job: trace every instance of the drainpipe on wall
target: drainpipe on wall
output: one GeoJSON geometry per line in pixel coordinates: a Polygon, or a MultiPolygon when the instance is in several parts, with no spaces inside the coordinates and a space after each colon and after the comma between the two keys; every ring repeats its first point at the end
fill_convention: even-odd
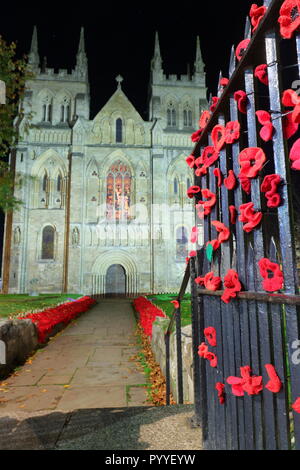
{"type": "Polygon", "coordinates": [[[150,228],[150,283],[151,293],[155,292],[154,291],[154,249],[153,226],[153,207],[154,197],[153,174],[153,135],[152,133],[155,126],[157,122],[158,118],[155,118],[152,126],[150,131],[151,139],[150,167],[151,187],[151,202],[150,215],[151,219],[150,228]]]}

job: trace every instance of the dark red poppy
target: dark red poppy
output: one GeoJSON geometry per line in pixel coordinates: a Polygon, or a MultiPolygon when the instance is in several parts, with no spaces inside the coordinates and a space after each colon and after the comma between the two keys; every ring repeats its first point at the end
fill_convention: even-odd
{"type": "Polygon", "coordinates": [[[268,258],[262,258],[258,263],[261,276],[263,277],[263,284],[262,282],[263,289],[269,292],[273,292],[282,289],[284,280],[283,274],[278,264],[270,261],[268,258]]]}
{"type": "Polygon", "coordinates": [[[266,160],[266,156],[264,152],[261,148],[257,147],[249,147],[242,150],[238,157],[241,170],[239,176],[250,178],[256,177],[258,173],[262,168],[266,160]]]}
{"type": "Polygon", "coordinates": [[[201,188],[199,186],[196,185],[189,187],[187,191],[187,195],[189,198],[193,198],[195,194],[199,193],[201,190],[201,188]]]}
{"type": "Polygon", "coordinates": [[[212,113],[214,112],[218,103],[219,99],[219,98],[215,96],[213,97],[212,98],[212,103],[210,107],[211,108],[209,108],[212,113]]]}
{"type": "Polygon", "coordinates": [[[277,393],[281,390],[282,386],[282,383],[276,372],[275,367],[271,364],[265,364],[265,367],[267,371],[268,375],[270,379],[268,383],[264,386],[273,393],[277,393]]]}
{"type": "Polygon", "coordinates": [[[238,277],[238,273],[234,270],[230,268],[224,278],[224,283],[225,289],[221,298],[225,303],[229,303],[229,302],[231,298],[235,298],[237,293],[241,291],[242,287],[238,277]]]}
{"type": "Polygon", "coordinates": [[[260,110],[255,113],[258,119],[259,123],[263,126],[260,131],[260,135],[263,140],[267,142],[271,140],[273,136],[275,130],[271,121],[271,116],[269,112],[262,110],[260,110]]]}
{"type": "Polygon", "coordinates": [[[206,327],[204,330],[204,334],[209,344],[214,347],[217,346],[216,335],[216,329],[213,327],[206,327]]]}
{"type": "Polygon", "coordinates": [[[214,368],[217,367],[218,362],[218,358],[217,358],[216,354],[212,353],[213,352],[208,351],[205,356],[205,360],[206,359],[210,362],[210,366],[214,368]]]}
{"type": "Polygon", "coordinates": [[[228,85],[229,81],[229,79],[224,77],[223,79],[223,76],[220,80],[220,86],[222,87],[226,87],[228,85]]]}
{"type": "Polygon", "coordinates": [[[195,157],[193,155],[189,155],[185,160],[188,166],[193,169],[195,164],[195,157]]]}
{"type": "Polygon", "coordinates": [[[208,346],[204,343],[206,342],[202,342],[198,347],[198,355],[201,357],[205,358],[205,354],[206,355],[208,351],[208,346]]]}
{"type": "Polygon", "coordinates": [[[294,403],[292,405],[293,410],[298,413],[300,413],[300,397],[298,397],[294,403]]]}
{"type": "Polygon", "coordinates": [[[208,167],[212,165],[219,157],[219,152],[212,146],[206,146],[203,151],[201,155],[203,163],[206,167],[208,167]]]}
{"type": "Polygon", "coordinates": [[[280,25],[280,33],[283,38],[290,39],[295,31],[299,31],[300,21],[300,0],[285,0],[282,5],[280,9],[278,21],[280,25]]]}
{"type": "Polygon", "coordinates": [[[242,113],[246,114],[247,110],[247,101],[248,103],[247,95],[244,90],[239,90],[234,93],[234,100],[237,101],[239,111],[242,113]]]}
{"type": "Polygon", "coordinates": [[[291,168],[295,170],[300,170],[300,139],[297,139],[294,143],[291,149],[289,154],[289,158],[292,162],[291,168]]]}
{"type": "Polygon", "coordinates": [[[240,138],[240,125],[239,121],[228,121],[225,128],[225,140],[226,144],[231,144],[240,138]]]}
{"type": "Polygon", "coordinates": [[[239,221],[243,222],[245,225],[243,226],[243,230],[248,233],[252,231],[261,221],[262,217],[262,212],[261,212],[254,210],[254,203],[252,202],[247,202],[249,203],[242,204],[239,209],[240,211],[239,221]]]}
{"type": "Polygon", "coordinates": [[[197,226],[193,226],[195,227],[192,227],[191,231],[190,240],[191,243],[196,243],[198,241],[198,237],[199,233],[197,226]]]}
{"type": "Polygon", "coordinates": [[[218,397],[220,404],[224,404],[225,402],[225,385],[223,383],[219,382],[217,382],[215,386],[215,388],[218,392],[218,397]]]}
{"type": "Polygon", "coordinates": [[[281,200],[280,194],[278,194],[278,187],[281,183],[281,179],[280,175],[275,174],[266,175],[261,185],[261,192],[265,193],[265,194],[267,201],[267,206],[271,208],[280,206],[281,200]]]}
{"type": "Polygon", "coordinates": [[[258,7],[256,4],[252,4],[249,14],[249,15],[251,19],[251,23],[253,27],[252,32],[254,33],[258,27],[266,12],[267,8],[268,7],[262,6],[258,7]]]}
{"type": "Polygon", "coordinates": [[[197,205],[196,206],[197,211],[198,209],[198,214],[199,218],[203,218],[207,215],[210,214],[212,208],[216,203],[217,197],[216,199],[216,194],[212,192],[208,189],[203,189],[201,192],[203,197],[209,200],[207,201],[199,201],[197,205]]]}
{"type": "Polygon", "coordinates": [[[251,179],[247,177],[244,177],[240,175],[238,175],[238,177],[240,181],[243,191],[247,193],[245,194],[251,194],[251,179]]]}
{"type": "Polygon", "coordinates": [[[199,141],[202,133],[202,129],[198,129],[198,130],[194,132],[191,136],[191,141],[195,143],[199,141]]]}
{"type": "Polygon", "coordinates": [[[268,70],[267,64],[261,64],[256,67],[254,73],[255,77],[259,79],[261,83],[265,84],[267,87],[269,83],[267,68],[268,70]]]}
{"type": "Polygon", "coordinates": [[[300,98],[297,93],[293,90],[292,89],[288,89],[283,92],[282,99],[282,104],[287,107],[291,107],[295,109],[293,110],[292,114],[292,121],[299,124],[300,122],[300,98]]]}
{"type": "Polygon", "coordinates": [[[283,134],[285,139],[289,139],[291,137],[297,132],[299,125],[299,124],[294,122],[292,116],[292,114],[288,114],[284,116],[283,116],[282,120],[283,128],[283,134]]]}
{"type": "Polygon", "coordinates": [[[236,185],[236,178],[234,173],[233,170],[229,170],[227,178],[224,179],[224,184],[227,189],[230,190],[234,189],[236,185]]]}
{"type": "Polygon", "coordinates": [[[211,114],[208,110],[204,110],[206,111],[203,111],[199,119],[199,128],[203,130],[206,126],[211,116],[211,114]]]}
{"type": "Polygon", "coordinates": [[[217,183],[218,187],[221,187],[222,183],[222,174],[219,168],[215,168],[213,171],[213,173],[217,178],[217,183]]]}
{"type": "Polygon", "coordinates": [[[245,54],[246,52],[246,50],[250,42],[250,39],[243,39],[238,45],[236,49],[236,50],[235,54],[238,60],[239,62],[245,54]]]}
{"type": "Polygon", "coordinates": [[[199,279],[203,279],[203,284],[207,290],[216,291],[221,285],[222,281],[220,277],[216,276],[214,276],[214,272],[212,271],[208,273],[202,278],[199,279]]]}
{"type": "Polygon", "coordinates": [[[222,149],[225,143],[225,127],[219,124],[218,124],[212,129],[211,136],[212,140],[215,151],[218,152],[222,149]]]}
{"type": "Polygon", "coordinates": [[[223,243],[223,242],[228,240],[230,236],[230,231],[224,224],[219,221],[212,221],[211,224],[212,225],[214,226],[219,234],[218,236],[218,240],[219,244],[223,243]]]}
{"type": "Polygon", "coordinates": [[[231,224],[235,224],[236,222],[237,214],[237,210],[235,206],[234,205],[230,205],[229,207],[230,219],[231,224]]]}
{"type": "Polygon", "coordinates": [[[178,301],[176,300],[172,300],[171,302],[174,306],[175,309],[179,309],[180,305],[178,301]]]}

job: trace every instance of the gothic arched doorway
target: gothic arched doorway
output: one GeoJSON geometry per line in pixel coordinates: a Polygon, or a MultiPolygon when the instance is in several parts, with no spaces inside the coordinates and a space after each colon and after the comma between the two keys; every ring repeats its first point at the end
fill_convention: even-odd
{"type": "Polygon", "coordinates": [[[105,294],[108,296],[119,296],[126,295],[126,272],[123,266],[119,264],[113,264],[107,269],[106,276],[105,294]]]}

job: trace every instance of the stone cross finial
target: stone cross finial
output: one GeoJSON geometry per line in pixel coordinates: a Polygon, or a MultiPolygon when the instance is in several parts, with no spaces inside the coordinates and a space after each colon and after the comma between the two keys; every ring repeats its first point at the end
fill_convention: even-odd
{"type": "Polygon", "coordinates": [[[121,88],[121,84],[123,80],[123,77],[119,74],[116,78],[116,80],[118,84],[118,88],[121,88]]]}

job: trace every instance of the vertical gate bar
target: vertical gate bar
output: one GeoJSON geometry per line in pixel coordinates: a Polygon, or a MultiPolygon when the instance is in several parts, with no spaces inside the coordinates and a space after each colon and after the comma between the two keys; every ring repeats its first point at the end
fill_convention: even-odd
{"type": "MultiPolygon", "coordinates": [[[[284,289],[285,293],[290,294],[298,293],[298,282],[296,270],[296,261],[293,228],[292,198],[290,186],[290,164],[283,135],[282,120],[279,119],[272,121],[275,128],[275,134],[273,140],[274,160],[275,172],[281,176],[283,181],[282,192],[282,196],[284,203],[278,207],[278,215],[280,243],[282,254],[282,267],[284,275],[284,289]]],[[[300,377],[298,364],[293,364],[291,347],[294,341],[299,340],[299,321],[297,308],[289,305],[285,305],[286,331],[291,382],[291,398],[293,403],[299,395],[300,391],[300,377]]],[[[278,48],[275,31],[271,31],[265,36],[267,61],[274,62],[273,66],[268,68],[270,103],[270,107],[277,110],[281,110],[281,79],[277,60],[279,60],[278,48]],[[273,108],[276,104],[277,108],[273,108]]],[[[300,421],[298,415],[294,415],[294,423],[295,449],[300,450],[300,421]]],[[[298,59],[300,50],[299,37],[296,37],[296,44],[298,59]]]]}
{"type": "MultiPolygon", "coordinates": [[[[268,305],[261,302],[257,302],[258,324],[260,352],[259,357],[259,369],[253,370],[253,374],[258,375],[264,374],[263,365],[271,362],[270,323],[268,309],[268,305]]],[[[263,389],[262,393],[263,427],[263,447],[267,450],[276,450],[276,437],[275,414],[274,403],[272,395],[267,389],[263,389]]],[[[257,147],[257,136],[255,108],[255,95],[254,76],[252,68],[248,68],[245,72],[245,82],[246,92],[248,96],[247,116],[248,126],[248,143],[249,147],[257,147]]],[[[264,242],[263,231],[262,227],[253,229],[254,251],[254,262],[255,260],[254,272],[255,288],[257,291],[261,289],[261,278],[258,268],[258,263],[260,259],[264,257],[264,242]]],[[[251,200],[254,204],[255,210],[261,211],[261,202],[260,179],[257,177],[251,180],[251,200]]]]}
{"type": "Polygon", "coordinates": [[[165,341],[166,361],[166,405],[170,405],[170,337],[169,333],[166,333],[165,336],[165,341]]]}
{"type": "MultiPolygon", "coordinates": [[[[238,311],[236,316],[239,317],[240,339],[242,347],[236,365],[238,369],[245,364],[251,364],[251,353],[249,323],[249,317],[247,301],[239,301],[238,306],[238,311]]],[[[237,271],[241,282],[245,289],[247,289],[246,268],[246,254],[245,233],[243,229],[242,224],[237,218],[235,226],[236,240],[236,249],[237,271]]],[[[240,445],[240,449],[254,450],[253,410],[251,397],[247,395],[243,399],[244,411],[244,437],[241,436],[240,445]]],[[[232,144],[232,168],[236,176],[238,175],[240,170],[239,165],[238,158],[240,151],[240,142],[237,141],[232,144]]],[[[237,210],[243,202],[242,190],[239,184],[234,190],[234,204],[237,210]]],[[[237,104],[232,96],[230,99],[230,117],[232,121],[238,121],[238,113],[237,104]]],[[[241,422],[239,422],[241,432],[241,422]]]]}
{"type": "Polygon", "coordinates": [[[182,359],[182,354],[181,333],[181,309],[180,307],[176,309],[176,314],[175,312],[176,318],[176,338],[177,360],[177,382],[178,400],[178,404],[183,404],[183,380],[182,359]]]}

